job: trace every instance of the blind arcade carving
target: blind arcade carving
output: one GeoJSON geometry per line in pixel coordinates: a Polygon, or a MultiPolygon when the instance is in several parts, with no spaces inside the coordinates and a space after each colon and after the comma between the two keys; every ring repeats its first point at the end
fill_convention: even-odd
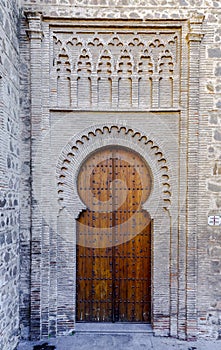
{"type": "Polygon", "coordinates": [[[156,29],[140,29],[136,32],[123,28],[117,31],[110,28],[103,30],[89,29],[69,29],[65,30],[57,29],[51,31],[53,43],[53,59],[51,73],[51,107],[96,108],[123,108],[158,109],[179,108],[180,52],[180,34],[179,29],[161,29],[157,33],[156,29]]]}

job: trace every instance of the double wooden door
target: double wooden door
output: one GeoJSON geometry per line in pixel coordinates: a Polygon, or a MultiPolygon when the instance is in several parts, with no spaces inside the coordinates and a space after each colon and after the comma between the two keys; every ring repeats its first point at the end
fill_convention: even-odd
{"type": "Polygon", "coordinates": [[[135,152],[124,147],[112,146],[108,148],[102,148],[92,154],[82,165],[78,178],[78,191],[81,198],[87,207],[80,215],[77,222],[77,308],[77,321],[94,322],[149,322],[151,307],[151,221],[148,213],[142,209],[142,205],[147,199],[151,190],[151,176],[149,168],[143,159],[135,152]]]}

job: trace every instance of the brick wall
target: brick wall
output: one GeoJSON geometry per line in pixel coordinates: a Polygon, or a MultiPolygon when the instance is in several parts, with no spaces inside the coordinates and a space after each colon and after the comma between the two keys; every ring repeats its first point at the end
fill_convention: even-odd
{"type": "Polygon", "coordinates": [[[8,0],[0,2],[0,277],[0,349],[5,350],[14,349],[18,341],[19,331],[19,230],[19,185],[20,163],[20,142],[19,119],[19,83],[18,66],[19,62],[18,27],[18,10],[17,2],[12,0],[8,0]]]}

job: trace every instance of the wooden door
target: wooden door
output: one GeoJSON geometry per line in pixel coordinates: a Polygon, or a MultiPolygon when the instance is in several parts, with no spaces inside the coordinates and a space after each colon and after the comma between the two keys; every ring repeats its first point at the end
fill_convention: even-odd
{"type": "Polygon", "coordinates": [[[77,222],[77,321],[95,322],[150,322],[151,297],[151,221],[148,213],[142,209],[142,204],[146,201],[151,189],[151,177],[149,168],[143,159],[135,152],[123,147],[113,147],[99,149],[88,158],[81,167],[78,178],[78,192],[87,209],[81,213],[77,222]]]}

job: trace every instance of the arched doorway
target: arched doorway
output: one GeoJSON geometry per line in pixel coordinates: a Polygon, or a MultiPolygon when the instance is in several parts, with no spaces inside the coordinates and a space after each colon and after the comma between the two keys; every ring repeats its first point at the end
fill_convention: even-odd
{"type": "Polygon", "coordinates": [[[91,154],[83,163],[78,175],[78,192],[81,199],[88,208],[81,212],[77,221],[77,306],[76,321],[89,322],[150,322],[151,308],[151,221],[148,212],[142,209],[142,205],[150,195],[152,184],[151,172],[145,160],[136,152],[122,146],[110,146],[99,149],[91,154]]]}

